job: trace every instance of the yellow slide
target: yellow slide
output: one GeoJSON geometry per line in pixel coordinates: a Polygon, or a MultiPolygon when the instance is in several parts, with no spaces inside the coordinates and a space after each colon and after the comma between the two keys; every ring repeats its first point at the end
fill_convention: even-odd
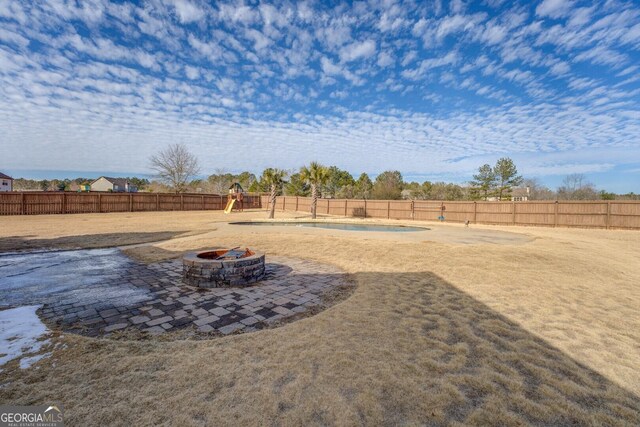
{"type": "Polygon", "coordinates": [[[234,204],[236,201],[236,199],[231,199],[233,200],[229,200],[225,208],[224,212],[225,214],[229,214],[233,208],[234,204]]]}

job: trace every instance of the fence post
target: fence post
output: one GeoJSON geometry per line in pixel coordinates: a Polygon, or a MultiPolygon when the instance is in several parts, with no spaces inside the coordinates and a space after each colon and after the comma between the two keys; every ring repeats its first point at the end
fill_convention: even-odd
{"type": "Polygon", "coordinates": [[[296,196],[296,205],[295,209],[296,213],[298,210],[299,202],[299,198],[300,197],[296,196]]]}
{"type": "Polygon", "coordinates": [[[205,210],[205,199],[204,195],[201,196],[202,210],[205,210]]]}
{"type": "Polygon", "coordinates": [[[554,228],[557,227],[558,221],[558,201],[556,200],[554,204],[554,222],[553,226],[554,228]]]}
{"type": "Polygon", "coordinates": [[[129,193],[129,212],[133,212],[133,193],[129,193]]]}
{"type": "Polygon", "coordinates": [[[98,193],[98,213],[101,213],[102,211],[102,194],[100,193],[98,193]]]}
{"type": "Polygon", "coordinates": [[[347,199],[345,199],[344,202],[344,216],[347,217],[347,199]]]}
{"type": "Polygon", "coordinates": [[[156,211],[159,211],[160,209],[159,198],[159,194],[156,194],[156,211]]]}
{"type": "Polygon", "coordinates": [[[474,203],[473,222],[475,225],[477,222],[477,203],[476,201],[472,202],[474,203]]]}
{"type": "Polygon", "coordinates": [[[326,214],[329,215],[330,213],[330,205],[331,199],[326,199],[327,201],[327,210],[326,214]]]}
{"type": "Polygon", "coordinates": [[[512,203],[512,224],[515,225],[516,223],[516,203],[514,200],[512,203]]]}
{"type": "Polygon", "coordinates": [[[387,212],[388,210],[387,215],[387,219],[390,219],[390,203],[392,202],[388,201],[387,204],[387,209],[388,207],[387,212]]]}
{"type": "Polygon", "coordinates": [[[23,191],[21,194],[21,215],[25,215],[26,213],[26,201],[25,194],[23,191]]]}
{"type": "Polygon", "coordinates": [[[364,199],[364,217],[366,220],[367,214],[367,199],[364,199]]]}
{"type": "Polygon", "coordinates": [[[606,229],[608,229],[610,228],[610,224],[611,206],[611,202],[609,201],[607,201],[607,206],[606,225],[606,229]]]}
{"type": "Polygon", "coordinates": [[[184,195],[181,194],[180,197],[180,210],[183,211],[184,211],[184,195]]]}
{"type": "Polygon", "coordinates": [[[414,220],[415,220],[415,211],[414,200],[411,200],[411,219],[414,220]]]}
{"type": "Polygon", "coordinates": [[[65,214],[66,212],[66,194],[64,191],[62,194],[61,212],[61,214],[65,214]]]}

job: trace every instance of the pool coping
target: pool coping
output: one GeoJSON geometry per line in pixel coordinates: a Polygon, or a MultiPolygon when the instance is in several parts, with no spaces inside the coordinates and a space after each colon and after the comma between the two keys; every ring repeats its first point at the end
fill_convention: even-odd
{"type": "MultiPolygon", "coordinates": [[[[393,227],[407,229],[416,229],[414,230],[404,230],[407,232],[420,232],[433,230],[432,228],[415,225],[387,224],[383,223],[352,222],[338,221],[327,221],[323,220],[317,221],[311,221],[307,220],[303,221],[293,221],[281,220],[275,221],[256,220],[252,221],[236,221],[227,223],[230,225],[263,225],[268,224],[274,226],[288,226],[298,224],[303,226],[306,224],[317,224],[358,226],[362,226],[374,228],[393,227]]],[[[351,230],[328,227],[324,229],[331,229],[341,231],[359,231],[382,232],[394,232],[394,230],[351,230]]]]}

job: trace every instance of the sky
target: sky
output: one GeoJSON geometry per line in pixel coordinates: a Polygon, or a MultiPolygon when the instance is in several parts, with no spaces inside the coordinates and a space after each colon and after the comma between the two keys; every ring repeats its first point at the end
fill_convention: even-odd
{"type": "Polygon", "coordinates": [[[568,174],[583,173],[600,188],[618,192],[640,191],[640,1],[607,1],[545,0],[540,2],[492,0],[477,1],[247,2],[210,2],[186,0],[128,2],[99,0],[49,1],[0,0],[0,171],[36,178],[54,174],[150,174],[149,157],[172,143],[183,143],[198,157],[204,176],[219,170],[261,172],[265,167],[297,168],[314,160],[345,169],[355,175],[399,169],[408,180],[441,180],[465,183],[483,163],[493,164],[499,157],[511,157],[524,177],[535,177],[554,187],[568,174]]]}

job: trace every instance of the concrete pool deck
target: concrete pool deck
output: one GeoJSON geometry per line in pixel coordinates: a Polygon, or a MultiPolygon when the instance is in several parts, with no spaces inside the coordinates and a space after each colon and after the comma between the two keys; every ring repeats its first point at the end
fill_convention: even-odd
{"type": "Polygon", "coordinates": [[[496,229],[485,225],[474,225],[466,226],[462,224],[441,222],[443,223],[402,220],[356,219],[334,217],[324,217],[316,219],[316,223],[367,225],[380,226],[384,225],[425,228],[421,231],[403,232],[393,232],[369,230],[365,231],[344,230],[315,227],[293,227],[289,224],[300,222],[305,224],[311,221],[306,217],[283,217],[272,220],[250,221],[254,223],[261,222],[275,224],[267,227],[260,227],[260,225],[238,225],[238,221],[218,224],[217,234],[226,234],[241,226],[244,233],[278,232],[277,233],[318,235],[349,237],[367,239],[396,240],[400,242],[428,242],[460,244],[464,245],[483,244],[499,244],[516,245],[525,244],[533,241],[534,237],[520,231],[508,231],[496,229]],[[287,223],[281,226],[275,225],[279,222],[287,223]]]}

